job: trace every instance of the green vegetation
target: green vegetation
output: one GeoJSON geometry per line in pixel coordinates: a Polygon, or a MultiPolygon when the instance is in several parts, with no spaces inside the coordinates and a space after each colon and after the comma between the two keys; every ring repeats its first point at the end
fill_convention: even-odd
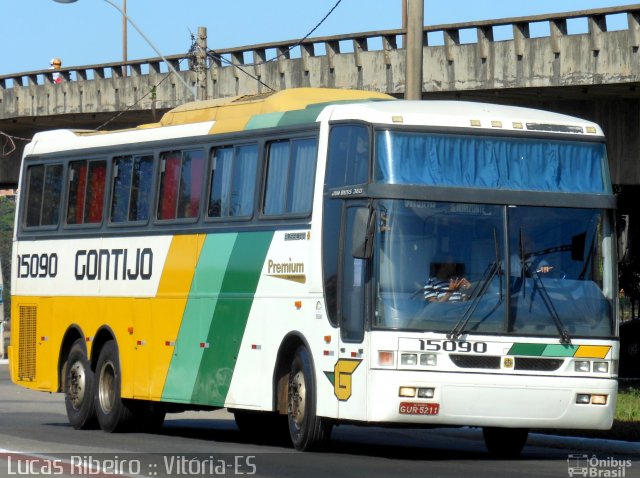
{"type": "Polygon", "coordinates": [[[4,285],[3,296],[5,311],[5,318],[9,319],[10,307],[10,279],[11,263],[12,241],[13,228],[15,212],[15,200],[12,198],[0,197],[0,260],[2,264],[2,276],[4,285]]]}

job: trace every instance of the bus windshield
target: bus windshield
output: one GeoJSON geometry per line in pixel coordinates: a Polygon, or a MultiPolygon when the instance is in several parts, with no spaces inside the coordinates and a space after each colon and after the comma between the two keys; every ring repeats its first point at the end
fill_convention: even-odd
{"type": "Polygon", "coordinates": [[[611,194],[611,189],[605,145],[601,143],[552,139],[459,135],[393,130],[383,130],[376,133],[376,158],[374,178],[376,182],[386,184],[414,184],[440,186],[470,187],[484,189],[499,189],[600,194],[611,194]]]}
{"type": "Polygon", "coordinates": [[[608,211],[589,209],[494,205],[407,200],[378,200],[376,204],[378,221],[374,259],[376,305],[373,328],[435,331],[448,333],[463,324],[464,333],[487,333],[559,337],[564,330],[572,337],[609,337],[613,335],[613,303],[615,282],[610,270],[614,270],[611,224],[608,211]]]}

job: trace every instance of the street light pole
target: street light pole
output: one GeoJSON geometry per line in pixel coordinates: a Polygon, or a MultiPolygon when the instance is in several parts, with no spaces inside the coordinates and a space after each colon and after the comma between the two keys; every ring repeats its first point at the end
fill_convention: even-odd
{"type": "MultiPolygon", "coordinates": [[[[188,85],[187,83],[168,60],[164,56],[155,45],[142,31],[130,17],[126,13],[123,9],[110,0],[103,0],[121,13],[126,20],[128,21],[147,43],[166,64],[170,70],[178,79],[190,92],[195,100],[196,98],[196,93],[195,88],[188,85]]],[[[78,0],[53,0],[58,3],[74,3],[78,0]]]]}

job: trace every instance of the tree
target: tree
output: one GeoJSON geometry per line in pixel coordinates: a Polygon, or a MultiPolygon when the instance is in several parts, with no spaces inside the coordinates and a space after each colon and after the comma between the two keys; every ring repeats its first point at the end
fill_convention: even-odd
{"type": "Polygon", "coordinates": [[[15,199],[10,197],[0,197],[0,259],[2,267],[1,270],[4,286],[3,295],[3,301],[5,309],[5,318],[10,318],[10,289],[12,245],[13,228],[15,213],[15,199]]]}

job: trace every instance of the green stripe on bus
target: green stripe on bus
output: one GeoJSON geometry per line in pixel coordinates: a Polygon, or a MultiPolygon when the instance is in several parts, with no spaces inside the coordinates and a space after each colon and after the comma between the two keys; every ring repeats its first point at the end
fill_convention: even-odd
{"type": "Polygon", "coordinates": [[[221,287],[221,295],[215,307],[207,339],[208,347],[204,349],[191,399],[192,403],[207,404],[217,406],[224,406],[249,315],[264,262],[273,237],[273,232],[256,232],[239,234],[233,248],[221,287]]]}
{"type": "Polygon", "coordinates": [[[310,105],[304,109],[285,112],[278,123],[278,127],[300,125],[298,124],[314,123],[317,119],[318,116],[326,106],[325,104],[313,104],[315,105],[310,105]]]}
{"type": "Polygon", "coordinates": [[[514,343],[507,354],[508,355],[533,356],[541,356],[548,344],[540,344],[518,343],[514,343]]]}
{"type": "Polygon", "coordinates": [[[547,345],[542,355],[548,357],[573,357],[579,346],[571,345],[551,344],[547,345]]]}
{"type": "Polygon", "coordinates": [[[284,114],[283,112],[275,112],[273,113],[268,113],[256,115],[250,119],[245,127],[245,130],[250,130],[263,128],[276,127],[284,114]]]}
{"type": "Polygon", "coordinates": [[[195,272],[176,343],[174,357],[171,362],[165,383],[162,396],[163,400],[176,400],[184,402],[190,402],[193,389],[204,350],[200,345],[208,334],[213,315],[222,286],[222,281],[238,234],[233,233],[210,235],[206,237],[195,272]]]}

